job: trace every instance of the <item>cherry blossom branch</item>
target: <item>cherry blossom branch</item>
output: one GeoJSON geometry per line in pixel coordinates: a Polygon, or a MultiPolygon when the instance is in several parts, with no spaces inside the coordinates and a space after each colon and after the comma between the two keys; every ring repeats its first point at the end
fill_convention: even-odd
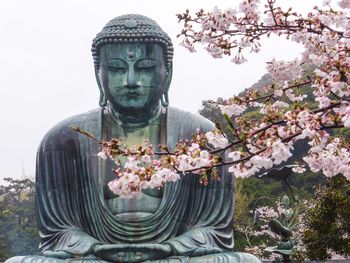
{"type": "Polygon", "coordinates": [[[242,0],[237,8],[222,10],[215,8],[209,12],[201,10],[193,15],[187,10],[182,14],[177,15],[183,27],[178,37],[182,38],[182,43],[189,51],[194,52],[196,46],[201,45],[215,58],[232,57],[232,62],[239,64],[246,62],[243,53],[247,49],[251,52],[259,52],[263,37],[272,35],[283,36],[289,40],[298,43],[304,47],[301,57],[290,61],[272,59],[267,65],[267,70],[271,77],[271,84],[263,91],[250,89],[242,96],[219,101],[211,104],[221,111],[228,124],[227,135],[218,125],[216,130],[204,133],[197,131],[191,140],[178,142],[174,150],[170,152],[166,145],[160,145],[158,152],[147,142],[140,146],[126,147],[122,140],[100,141],[87,132],[80,132],[102,145],[102,150],[98,155],[102,158],[108,158],[115,162],[117,168],[115,169],[116,179],[109,183],[110,189],[118,195],[125,197],[133,196],[143,189],[159,187],[181,179],[180,174],[198,174],[201,183],[206,184],[209,177],[219,180],[219,168],[226,165],[229,172],[236,176],[247,177],[288,161],[292,154],[294,143],[301,140],[309,145],[310,149],[303,159],[313,173],[321,171],[328,177],[340,173],[350,180],[350,148],[344,137],[332,134],[328,131],[341,128],[345,129],[350,128],[350,25],[350,0],[337,0],[339,11],[329,4],[327,8],[315,8],[305,16],[299,15],[290,8],[285,11],[276,5],[276,0],[267,0],[264,12],[259,9],[260,0],[242,0]]]}

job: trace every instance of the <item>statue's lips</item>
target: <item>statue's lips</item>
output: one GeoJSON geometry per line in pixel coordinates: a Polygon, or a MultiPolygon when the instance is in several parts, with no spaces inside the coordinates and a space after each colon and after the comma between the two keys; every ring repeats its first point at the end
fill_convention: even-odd
{"type": "Polygon", "coordinates": [[[143,94],[139,92],[127,92],[121,95],[124,95],[122,96],[133,97],[133,98],[143,96],[143,94]]]}

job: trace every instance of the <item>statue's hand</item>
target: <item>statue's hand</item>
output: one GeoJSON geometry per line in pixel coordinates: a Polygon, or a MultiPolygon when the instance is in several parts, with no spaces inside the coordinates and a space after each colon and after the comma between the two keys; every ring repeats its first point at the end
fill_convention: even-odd
{"type": "Polygon", "coordinates": [[[44,251],[42,254],[43,256],[56,258],[63,259],[67,259],[73,257],[72,254],[64,251],[44,251]]]}
{"type": "Polygon", "coordinates": [[[116,262],[138,262],[150,260],[162,259],[166,258],[170,255],[171,249],[170,245],[154,244],[112,244],[110,245],[98,245],[94,247],[94,252],[95,256],[107,261],[116,262]]]}
{"type": "Polygon", "coordinates": [[[221,249],[217,247],[199,247],[195,249],[191,254],[191,256],[202,256],[210,254],[220,253],[223,252],[222,249],[221,249]]]}
{"type": "Polygon", "coordinates": [[[90,252],[83,254],[76,254],[70,253],[66,251],[45,251],[41,254],[44,256],[53,258],[66,259],[77,258],[92,259],[96,259],[95,255],[91,254],[90,252]]]}

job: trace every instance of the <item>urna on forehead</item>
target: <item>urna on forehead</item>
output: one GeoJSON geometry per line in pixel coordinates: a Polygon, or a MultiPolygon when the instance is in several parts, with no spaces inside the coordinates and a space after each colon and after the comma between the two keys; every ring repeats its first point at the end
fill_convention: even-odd
{"type": "Polygon", "coordinates": [[[168,69],[172,67],[173,50],[173,46],[170,38],[154,20],[142,15],[133,14],[129,14],[116,17],[109,22],[108,22],[101,32],[97,34],[92,44],[92,53],[94,60],[95,66],[98,66],[100,62],[100,50],[101,46],[111,43],[142,43],[159,44],[163,49],[165,63],[168,69]]]}

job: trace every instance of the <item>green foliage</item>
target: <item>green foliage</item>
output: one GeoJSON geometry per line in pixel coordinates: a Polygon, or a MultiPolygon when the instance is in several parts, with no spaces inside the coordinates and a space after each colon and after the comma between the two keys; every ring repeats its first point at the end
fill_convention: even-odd
{"type": "MultiPolygon", "coordinates": [[[[334,188],[340,180],[343,180],[343,185],[350,183],[344,179],[333,179],[328,181],[323,188],[320,188],[315,196],[315,186],[321,184],[326,180],[322,174],[316,174],[309,172],[300,175],[296,174],[288,178],[288,182],[292,187],[293,192],[302,200],[317,200],[316,207],[310,210],[308,221],[308,228],[304,242],[307,244],[308,258],[319,260],[330,258],[330,249],[342,255],[349,255],[350,251],[350,234],[349,230],[350,226],[350,190],[345,191],[343,187],[341,191],[334,188]]],[[[286,185],[281,181],[271,178],[260,178],[252,177],[236,180],[236,205],[234,218],[235,248],[239,251],[245,251],[254,245],[263,243],[268,244],[269,240],[264,240],[260,237],[255,237],[247,238],[246,233],[247,226],[252,225],[252,211],[253,202],[260,197],[267,196],[274,202],[288,192],[286,185]]],[[[216,103],[212,101],[203,101],[203,107],[199,112],[200,114],[214,122],[230,139],[234,139],[232,134],[228,128],[228,124],[216,103]]],[[[300,106],[315,109],[317,105],[310,85],[305,85],[295,90],[295,94],[307,94],[308,97],[302,102],[293,104],[289,107],[300,106]]],[[[309,147],[305,141],[300,141],[294,145],[293,157],[286,164],[301,160],[302,156],[307,152],[309,147]]],[[[273,85],[271,75],[265,74],[259,81],[250,88],[250,90],[257,90],[260,95],[266,95],[264,87],[273,85]]],[[[253,122],[263,116],[257,109],[249,108],[242,116],[249,122],[253,122]]],[[[350,133],[348,129],[340,129],[333,132],[350,139],[350,133]]],[[[312,75],[314,69],[307,65],[304,66],[307,74],[312,75]]],[[[220,103],[224,100],[220,98],[216,101],[220,103]]],[[[244,97],[245,91],[238,95],[244,97]]],[[[264,205],[272,205],[270,202],[264,205]]]]}
{"type": "Polygon", "coordinates": [[[242,224],[247,223],[251,221],[251,217],[247,214],[247,211],[249,211],[251,204],[254,200],[254,195],[245,191],[244,182],[245,184],[245,179],[241,178],[237,178],[235,182],[236,202],[234,217],[234,222],[240,224],[242,224]]]}
{"type": "Polygon", "coordinates": [[[234,225],[235,249],[239,251],[244,251],[247,246],[249,245],[246,239],[246,237],[242,230],[246,227],[252,225],[252,218],[249,212],[251,208],[251,205],[254,200],[254,195],[245,191],[244,183],[245,179],[241,178],[237,178],[235,182],[235,196],[236,198],[235,202],[234,225]]]}
{"type": "MultiPolygon", "coordinates": [[[[236,199],[235,204],[234,225],[244,226],[247,225],[251,225],[253,216],[250,211],[253,209],[254,202],[259,198],[265,196],[270,198],[272,202],[264,203],[264,205],[272,206],[278,199],[288,193],[288,189],[283,181],[272,178],[266,178],[250,177],[248,178],[237,178],[235,184],[235,191],[236,199]]],[[[289,183],[292,187],[294,193],[302,200],[309,200],[313,198],[315,185],[319,184],[324,180],[322,175],[309,172],[302,174],[294,174],[288,178],[289,183]]],[[[239,233],[236,233],[235,239],[235,243],[246,243],[236,239],[240,237],[246,238],[239,233]]]]}
{"type": "Polygon", "coordinates": [[[343,176],[339,175],[328,179],[324,186],[319,187],[316,193],[315,206],[309,210],[306,219],[306,229],[304,239],[307,257],[312,260],[325,260],[331,257],[331,253],[333,252],[346,257],[350,257],[350,182],[343,176]]]}
{"type": "Polygon", "coordinates": [[[18,255],[32,255],[37,253],[39,245],[38,228],[35,220],[34,187],[34,183],[27,179],[23,180],[16,180],[9,178],[3,179],[7,182],[7,186],[0,186],[0,261],[3,261],[10,257],[18,255]]]}

